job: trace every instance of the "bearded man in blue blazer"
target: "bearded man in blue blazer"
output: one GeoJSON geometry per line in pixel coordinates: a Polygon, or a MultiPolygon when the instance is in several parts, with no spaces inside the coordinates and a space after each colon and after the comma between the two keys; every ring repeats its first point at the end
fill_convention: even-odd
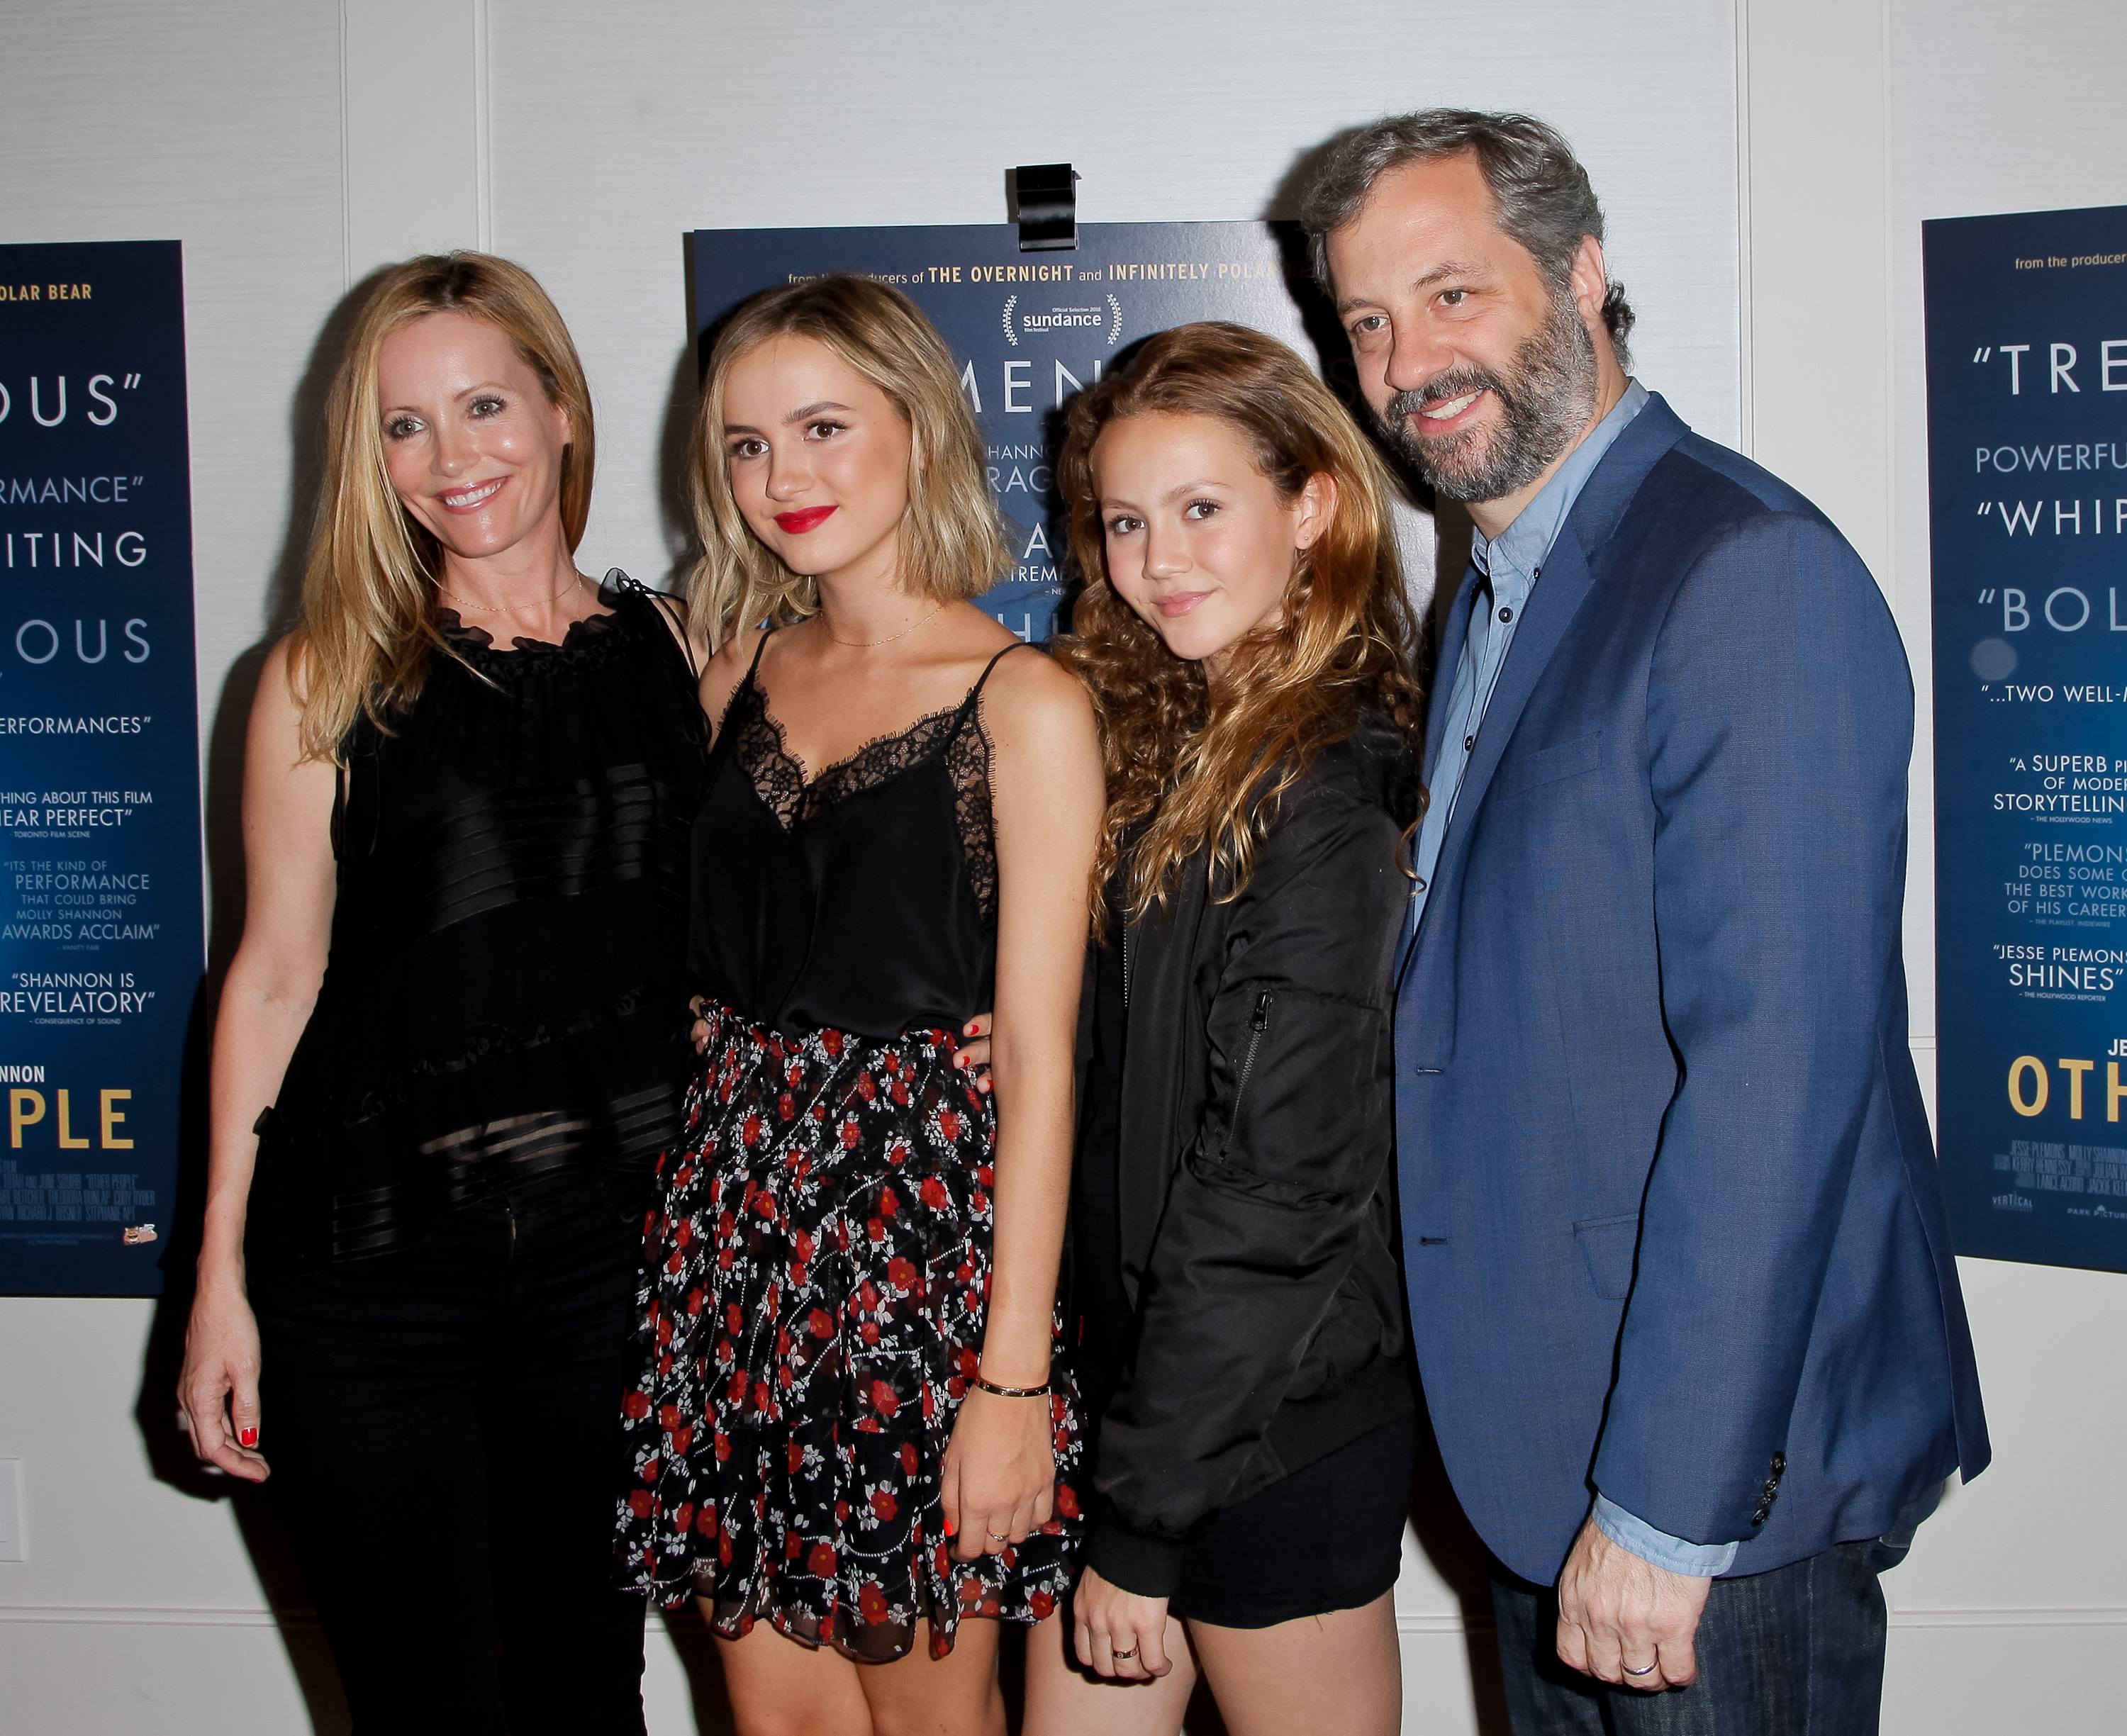
{"type": "Polygon", "coordinates": [[[1517,1732],[1845,1732],[1876,1729],[1886,1626],[1877,1573],[1900,1558],[1953,1470],[1976,1475],[1990,1450],[1926,1119],[1910,1055],[1901,938],[1912,690],[1897,631],[1863,562],[1812,504],[1745,458],[1699,437],[1625,371],[1631,311],[1605,272],[1600,206],[1563,139],[1528,117],[1434,111],[1376,123],[1333,146],[1309,195],[1305,220],[1381,425],[1441,493],[1468,504],[1472,558],[1448,617],[1430,713],[1414,923],[1395,1024],[1401,1213],[1414,1346],[1447,1470],[1490,1552],[1508,1696],[1517,1732]]]}

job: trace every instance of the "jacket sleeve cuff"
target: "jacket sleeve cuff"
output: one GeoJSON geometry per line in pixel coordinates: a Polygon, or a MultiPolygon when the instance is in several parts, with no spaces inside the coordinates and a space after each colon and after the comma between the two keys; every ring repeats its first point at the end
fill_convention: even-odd
{"type": "Polygon", "coordinates": [[[1598,1492],[1591,1515],[1595,1526],[1611,1542],[1656,1566],[1680,1575],[1709,1578],[1722,1574],[1732,1565],[1739,1545],[1736,1543],[1697,1544],[1658,1530],[1598,1492]]]}
{"type": "Polygon", "coordinates": [[[1179,1583],[1186,1544],[1129,1530],[1108,1510],[1097,1516],[1089,1531],[1082,1559],[1108,1582],[1125,1592],[1144,1597],[1170,1597],[1179,1583]]]}

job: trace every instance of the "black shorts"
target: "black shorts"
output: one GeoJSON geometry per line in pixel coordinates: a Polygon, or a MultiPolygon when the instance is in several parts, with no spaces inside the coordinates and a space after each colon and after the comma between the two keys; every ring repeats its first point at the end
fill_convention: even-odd
{"type": "Polygon", "coordinates": [[[1174,1615],[1225,1627],[1253,1629],[1370,1604],[1393,1587],[1400,1568],[1402,1537],[1409,1506],[1419,1426],[1414,1414],[1380,1426],[1218,1514],[1206,1530],[1190,1544],[1168,1608],[1174,1615]]]}

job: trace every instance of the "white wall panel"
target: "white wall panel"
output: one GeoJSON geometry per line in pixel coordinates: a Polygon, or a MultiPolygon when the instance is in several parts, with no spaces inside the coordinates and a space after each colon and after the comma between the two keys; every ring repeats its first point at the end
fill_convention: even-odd
{"type": "Polygon", "coordinates": [[[1528,108],[1562,126],[1587,161],[1612,219],[1613,266],[1641,310],[1640,371],[1698,425],[1724,442],[1737,438],[1736,187],[1731,10],[1726,0],[1633,0],[1594,9],[1566,0],[1343,0],[1301,9],[1283,0],[1085,1],[1069,7],[1007,7],[933,0],[873,0],[808,9],[647,0],[602,7],[594,28],[569,0],[490,0],[490,168],[495,247],[538,273],[571,322],[599,400],[600,476],[583,561],[623,565],[648,580],[667,571],[682,529],[659,484],[687,334],[680,236],[693,227],[1002,222],[1005,170],[1019,163],[1068,160],[1078,168],[1083,221],[1241,219],[1286,210],[1280,185],[1303,154],[1341,129],[1386,112],[1439,102],[1528,108]]]}
{"type": "MultiPolygon", "coordinates": [[[[213,746],[209,813],[226,845],[234,817],[235,756],[260,641],[285,612],[310,509],[295,479],[322,387],[308,372],[320,330],[343,291],[338,7],[325,0],[134,0],[38,6],[11,0],[0,19],[0,242],[177,238],[183,241],[202,756],[213,746]]],[[[293,1656],[263,1613],[268,1601],[230,1502],[158,1478],[154,1458],[176,1450],[167,1330],[148,1370],[155,1308],[149,1303],[0,1298],[0,1456],[21,1459],[28,1560],[0,1564],[0,1724],[6,1734],[301,1728],[303,1700],[293,1656]]],[[[230,855],[213,852],[224,892],[230,855]]]]}
{"type": "MultiPolygon", "coordinates": [[[[2118,1346],[2127,1338],[2127,1277],[1990,1261],[1961,1261],[1996,1451],[1995,1465],[1925,1529],[1911,1561],[1885,1581],[1894,1624],[1885,1728],[1901,1735],[2026,1726],[2068,1736],[2118,1730],[2122,1721],[2111,1679],[2127,1658],[2127,1517],[2109,1495],[2127,1413],[2118,1346]]],[[[2005,6],[1986,0],[1891,0],[1889,16],[1891,375],[1894,392],[1891,594],[1913,665],[1921,722],[1915,756],[1907,932],[1916,1033],[1935,1028],[1930,566],[1921,222],[1927,218],[2127,203],[2127,135],[2118,125],[2117,73],[2127,62],[2127,12],[2109,0],[2054,0],[2005,6]]],[[[1840,319],[1839,258],[1860,237],[1826,236],[1826,319],[1840,319]]],[[[1824,379],[1827,443],[1836,445],[1843,380],[1824,379]]]]}

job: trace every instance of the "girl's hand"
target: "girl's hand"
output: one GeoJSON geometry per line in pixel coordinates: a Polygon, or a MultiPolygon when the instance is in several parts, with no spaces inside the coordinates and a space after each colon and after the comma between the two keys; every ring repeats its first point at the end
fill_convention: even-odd
{"type": "Polygon", "coordinates": [[[991,1036],[994,1028],[994,1012],[987,1010],[969,1019],[961,1030],[962,1043],[955,1054],[954,1066],[972,1073],[976,1090],[986,1095],[992,1091],[992,1082],[988,1068],[991,1056],[991,1036]]]}
{"type": "Polygon", "coordinates": [[[941,1495],[947,1535],[956,1559],[967,1561],[1021,1542],[1052,1517],[1056,1470],[1053,1445],[1050,1402],[1048,1397],[1003,1398],[973,1388],[963,1402],[941,1467],[941,1495]]]}
{"type": "Polygon", "coordinates": [[[261,1411],[258,1393],[260,1344],[254,1316],[240,1289],[226,1284],[201,1289],[195,1298],[187,1332],[185,1359],[177,1393],[195,1452],[201,1461],[223,1472],[258,1483],[269,1475],[268,1464],[257,1449],[260,1436],[261,1411]]]}
{"type": "Polygon", "coordinates": [[[1076,1652],[1081,1663],[1102,1677],[1123,1680],[1146,1680],[1165,1677],[1172,1667],[1163,1648],[1168,1619],[1168,1599],[1138,1596],[1109,1583],[1089,1566],[1083,1570],[1073,1596],[1076,1652]]]}

